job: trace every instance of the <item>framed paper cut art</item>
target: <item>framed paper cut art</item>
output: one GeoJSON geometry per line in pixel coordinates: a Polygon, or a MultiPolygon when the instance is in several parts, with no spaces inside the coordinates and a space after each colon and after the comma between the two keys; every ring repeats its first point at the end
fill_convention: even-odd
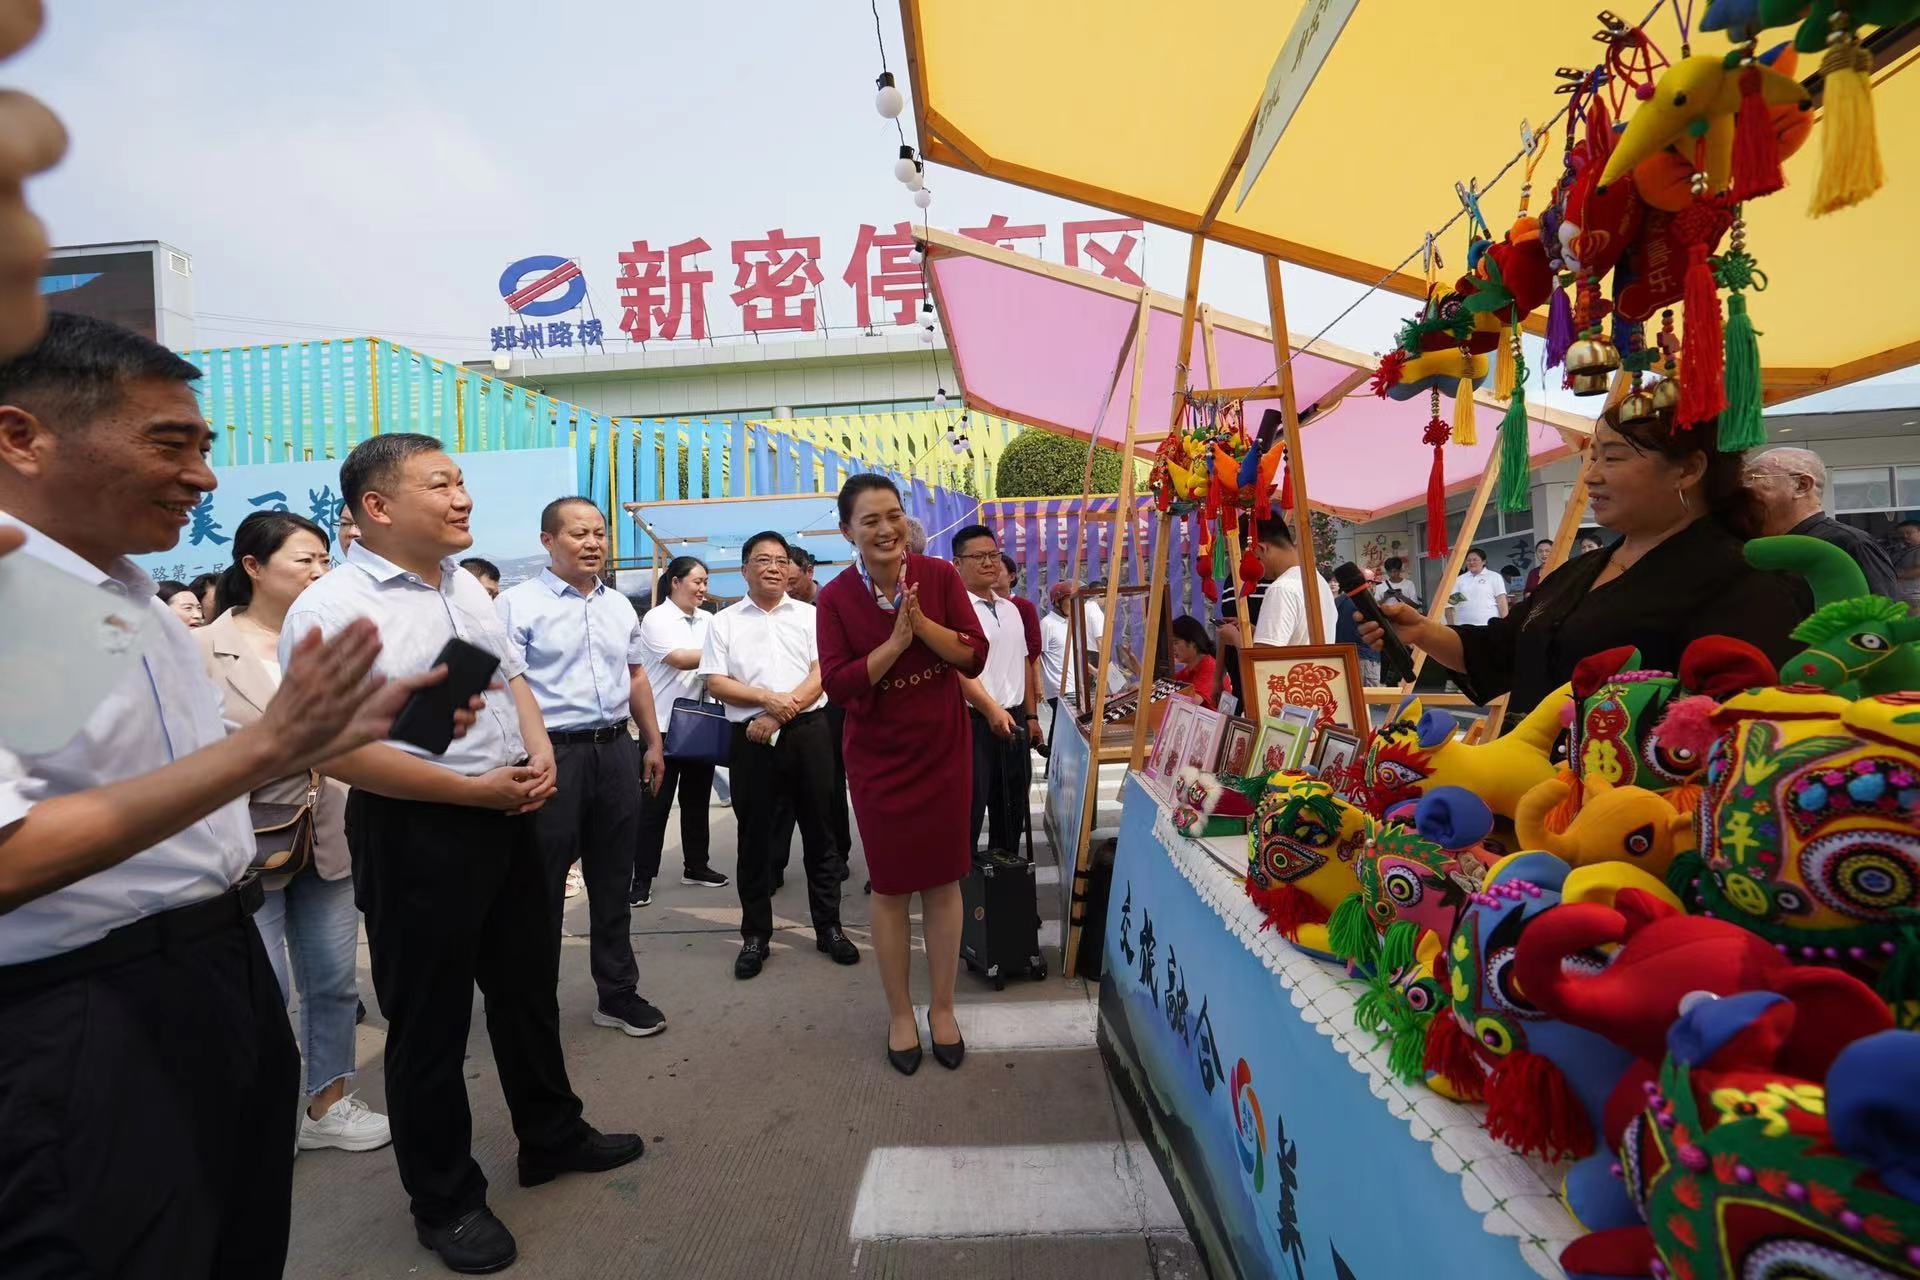
{"type": "Polygon", "coordinates": [[[1297,723],[1277,720],[1272,720],[1262,724],[1256,747],[1256,759],[1259,767],[1265,774],[1298,769],[1306,749],[1307,731],[1297,723]]]}
{"type": "Polygon", "coordinates": [[[1245,714],[1265,725],[1278,719],[1286,706],[1310,708],[1318,727],[1334,726],[1362,734],[1369,726],[1356,648],[1350,645],[1252,647],[1241,650],[1242,680],[1250,701],[1245,714]]]}
{"type": "Polygon", "coordinates": [[[1192,729],[1184,762],[1198,770],[1209,773],[1213,772],[1219,757],[1227,719],[1218,712],[1196,704],[1188,711],[1192,729]]]}
{"type": "Polygon", "coordinates": [[[1191,723],[1190,714],[1195,705],[1184,701],[1174,701],[1167,709],[1158,727],[1146,771],[1150,777],[1161,780],[1170,779],[1184,763],[1191,723]]]}
{"type": "Polygon", "coordinates": [[[1351,768],[1359,751],[1360,741],[1359,735],[1343,728],[1329,727],[1323,729],[1314,748],[1312,762],[1322,778],[1345,775],[1351,768]]]}
{"type": "Polygon", "coordinates": [[[1216,775],[1223,777],[1252,777],[1253,762],[1259,727],[1254,722],[1236,717],[1228,717],[1226,723],[1216,775]]]}

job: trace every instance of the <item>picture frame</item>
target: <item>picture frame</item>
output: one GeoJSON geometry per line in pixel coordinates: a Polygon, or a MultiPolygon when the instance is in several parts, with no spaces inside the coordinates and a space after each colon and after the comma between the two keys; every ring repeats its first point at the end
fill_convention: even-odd
{"type": "Polygon", "coordinates": [[[1206,773],[1214,772],[1221,750],[1227,719],[1218,712],[1199,704],[1192,704],[1188,713],[1188,718],[1191,728],[1187,749],[1183,763],[1206,773]]]}
{"type": "Polygon", "coordinates": [[[1337,726],[1329,726],[1322,729],[1312,754],[1312,763],[1321,777],[1331,779],[1350,770],[1359,753],[1361,741],[1359,734],[1337,726]]]}
{"type": "Polygon", "coordinates": [[[1196,704],[1177,700],[1168,705],[1155,736],[1146,771],[1149,777],[1163,781],[1171,778],[1184,763],[1191,730],[1191,713],[1196,704]]]}
{"type": "Polygon", "coordinates": [[[1363,734],[1370,728],[1357,650],[1352,644],[1284,647],[1256,646],[1241,650],[1242,686],[1249,700],[1243,714],[1265,726],[1277,719],[1288,704],[1312,710],[1317,728],[1332,726],[1363,734]]]}
{"type": "Polygon", "coordinates": [[[1254,751],[1259,734],[1259,726],[1251,721],[1237,716],[1227,715],[1222,738],[1222,744],[1215,774],[1222,777],[1248,777],[1254,758],[1254,751]]]}
{"type": "Polygon", "coordinates": [[[1307,732],[1299,723],[1274,719],[1261,724],[1254,756],[1256,767],[1266,774],[1297,770],[1305,753],[1307,732]]]}

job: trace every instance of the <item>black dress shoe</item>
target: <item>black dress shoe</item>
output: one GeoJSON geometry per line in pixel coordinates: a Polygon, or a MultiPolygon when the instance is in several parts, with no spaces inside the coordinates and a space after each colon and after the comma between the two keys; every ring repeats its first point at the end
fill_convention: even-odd
{"type": "Polygon", "coordinates": [[[922,1049],[918,1039],[910,1049],[896,1050],[889,1043],[887,1047],[887,1059],[891,1066],[902,1074],[909,1076],[917,1072],[922,1060],[922,1049]]]}
{"type": "Polygon", "coordinates": [[[520,1148],[518,1160],[519,1183],[525,1188],[548,1182],[561,1173],[606,1171],[625,1165],[641,1157],[645,1148],[643,1138],[632,1134],[603,1134],[589,1127],[580,1138],[565,1147],[553,1149],[520,1148]]]}
{"type": "Polygon", "coordinates": [[[759,974],[768,955],[768,944],[763,940],[756,938],[749,938],[744,942],[735,962],[734,973],[737,979],[751,979],[759,974]]]}
{"type": "Polygon", "coordinates": [[[839,926],[834,926],[818,935],[816,945],[818,950],[828,954],[837,964],[848,965],[858,964],[860,957],[858,949],[844,934],[839,926]]]}
{"type": "Polygon", "coordinates": [[[453,1222],[437,1227],[416,1221],[416,1234],[421,1244],[434,1251],[449,1270],[462,1274],[490,1274],[511,1266],[517,1258],[517,1246],[512,1235],[502,1222],[483,1206],[468,1213],[453,1222]]]}
{"type": "Polygon", "coordinates": [[[932,1044],[932,1052],[935,1059],[940,1065],[949,1070],[957,1069],[965,1056],[965,1046],[963,1037],[950,1044],[943,1044],[935,1040],[932,1044]]]}

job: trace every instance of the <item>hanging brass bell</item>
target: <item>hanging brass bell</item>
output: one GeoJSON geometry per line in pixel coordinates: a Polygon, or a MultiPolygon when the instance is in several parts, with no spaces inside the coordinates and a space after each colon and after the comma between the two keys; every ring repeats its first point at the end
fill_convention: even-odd
{"type": "Polygon", "coordinates": [[[1588,396],[1606,393],[1613,373],[1620,369],[1620,357],[1615,344],[1605,336],[1595,336],[1576,341],[1569,347],[1565,360],[1569,386],[1575,395],[1588,396]]]}
{"type": "Polygon", "coordinates": [[[1677,378],[1668,375],[1649,385],[1648,392],[1656,413],[1670,413],[1680,401],[1680,386],[1677,378]]]}
{"type": "Polygon", "coordinates": [[[1619,427],[1635,427],[1647,425],[1656,420],[1659,412],[1649,389],[1637,387],[1622,400],[1614,412],[1614,420],[1619,427]]]}

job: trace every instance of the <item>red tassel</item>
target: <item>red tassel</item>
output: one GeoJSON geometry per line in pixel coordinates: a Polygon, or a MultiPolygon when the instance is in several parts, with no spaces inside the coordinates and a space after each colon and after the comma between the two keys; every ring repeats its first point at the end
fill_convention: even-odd
{"type": "Polygon", "coordinates": [[[1425,1072],[1445,1080],[1452,1086],[1457,1096],[1464,1100],[1480,1100],[1484,1095],[1486,1069],[1473,1040],[1450,1011],[1443,1009],[1432,1018],[1427,1028],[1422,1067],[1425,1072]]]}
{"type": "Polygon", "coordinates": [[[1757,64],[1745,67],[1740,76],[1741,97],[1736,118],[1732,171],[1732,198],[1738,202],[1779,192],[1785,185],[1777,137],[1761,88],[1761,73],[1757,64]]]}
{"type": "Polygon", "coordinates": [[[1210,603],[1219,603],[1221,596],[1218,584],[1211,576],[1202,577],[1201,583],[1203,595],[1210,603]]]}
{"type": "Polygon", "coordinates": [[[1264,919],[1263,928],[1273,928],[1290,941],[1297,941],[1300,929],[1307,924],[1325,924],[1330,917],[1327,908],[1309,894],[1293,885],[1281,884],[1265,889],[1256,888],[1251,880],[1245,883],[1249,898],[1261,912],[1264,919]]]}
{"type": "Polygon", "coordinates": [[[1489,1134],[1519,1153],[1537,1154],[1546,1159],[1581,1158],[1594,1151],[1594,1136],[1590,1120],[1578,1102],[1560,1068],[1548,1058],[1523,1050],[1515,1050],[1497,1060],[1486,1080],[1487,1113],[1484,1123],[1489,1134]]]}
{"type": "Polygon", "coordinates": [[[1262,566],[1253,546],[1249,545],[1243,553],[1242,559],[1238,567],[1238,579],[1242,589],[1248,589],[1260,581],[1262,574],[1262,566]]]}
{"type": "Polygon", "coordinates": [[[1426,496],[1427,557],[1444,559],[1449,553],[1444,466],[1444,447],[1451,437],[1450,425],[1443,419],[1435,415],[1423,431],[1422,442],[1431,446],[1433,455],[1426,496]]]}
{"type": "Polygon", "coordinates": [[[1294,497],[1291,481],[1291,460],[1289,456],[1284,458],[1281,475],[1280,498],[1281,511],[1290,512],[1294,509],[1294,497]]]}

